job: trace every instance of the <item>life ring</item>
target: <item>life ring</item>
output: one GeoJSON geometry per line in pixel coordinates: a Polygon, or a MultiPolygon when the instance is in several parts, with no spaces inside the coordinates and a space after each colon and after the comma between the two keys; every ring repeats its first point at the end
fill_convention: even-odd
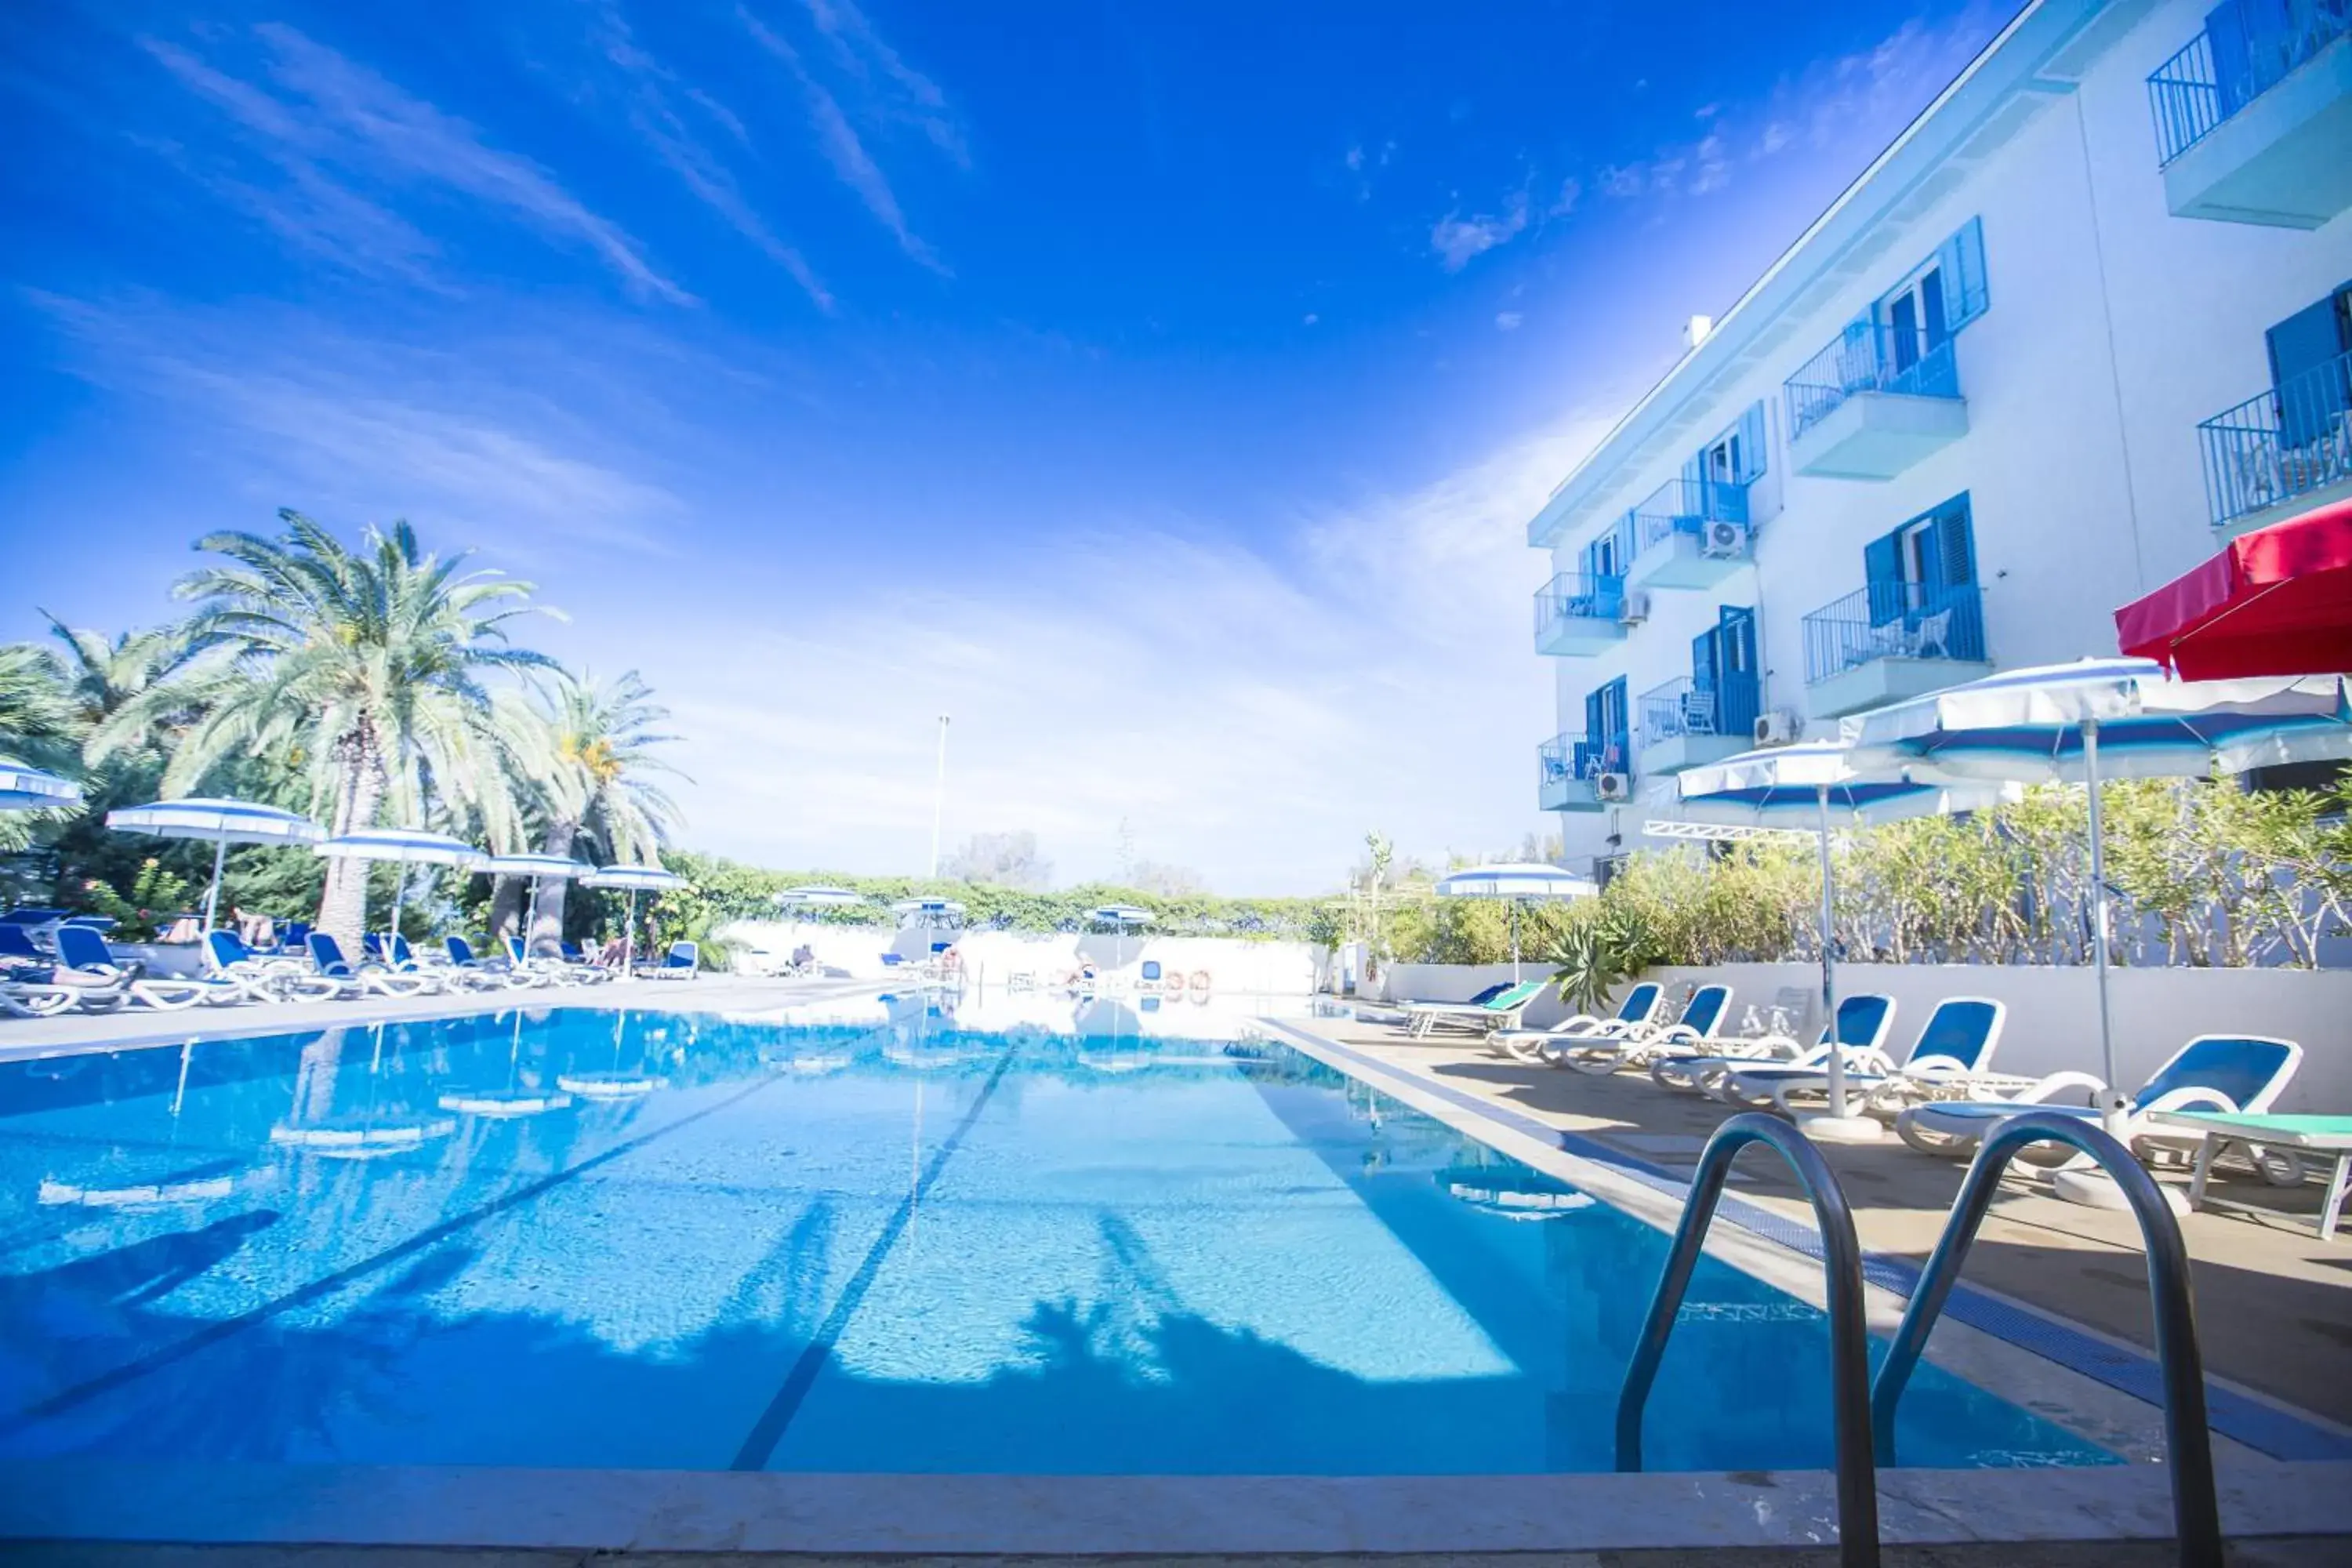
{"type": "Polygon", "coordinates": [[[1189,982],[1192,988],[1205,993],[1213,988],[1213,979],[1209,971],[1202,969],[1192,972],[1189,982]]]}

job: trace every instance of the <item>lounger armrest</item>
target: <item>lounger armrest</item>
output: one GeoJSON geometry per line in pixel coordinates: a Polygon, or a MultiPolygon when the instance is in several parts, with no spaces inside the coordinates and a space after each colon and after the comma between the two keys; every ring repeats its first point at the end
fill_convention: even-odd
{"type": "Polygon", "coordinates": [[[2201,1086],[2185,1086],[2167,1092],[2147,1104],[2136,1109],[2135,1115],[2144,1117],[2152,1113],[2190,1110],[2208,1110],[2228,1114],[2237,1113],[2242,1108],[2220,1090],[2201,1086]]]}
{"type": "Polygon", "coordinates": [[[2084,1089],[2093,1101],[2109,1089],[2105,1081],[2095,1075],[2076,1070],[2067,1070],[2047,1076],[2034,1082],[2013,1097],[2013,1102],[2021,1104],[2046,1104],[2053,1095],[2069,1089],[2084,1089]]]}

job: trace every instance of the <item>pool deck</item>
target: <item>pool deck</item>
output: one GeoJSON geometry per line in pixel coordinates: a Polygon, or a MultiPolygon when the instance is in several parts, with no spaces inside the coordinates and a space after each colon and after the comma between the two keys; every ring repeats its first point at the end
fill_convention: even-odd
{"type": "MultiPolygon", "coordinates": [[[[2352,1425],[2352,1229],[2322,1243],[2312,1227],[2321,1187],[2270,1188],[2244,1169],[2216,1172],[2213,1196],[2247,1199],[2274,1213],[2190,1213],[2180,1221],[2193,1268],[2200,1334],[2209,1374],[2340,1424],[2352,1425]]],[[[1390,1024],[1342,1017],[1297,1020],[1289,1025],[1502,1116],[1521,1118],[1685,1179],[1706,1140],[1736,1109],[1701,1095],[1666,1092],[1637,1070],[1604,1077],[1508,1060],[1465,1034],[1413,1040],[1390,1024]]],[[[2093,1209],[2057,1199],[2045,1182],[2014,1164],[1966,1263],[1965,1280],[2145,1350],[2151,1343],[2148,1291],[2137,1222],[2126,1213],[2093,1209]]],[[[1943,1226],[1967,1166],[1914,1151],[1890,1134],[1874,1145],[1819,1145],[1845,1188],[1865,1251],[1923,1264],[1943,1226]]],[[[1737,1163],[1730,1190],[1755,1205],[1810,1226],[1810,1208],[1784,1165],[1768,1152],[1750,1152],[1737,1163]]],[[[2186,1168],[2160,1173],[2160,1180],[2187,1188],[2186,1168]]]]}

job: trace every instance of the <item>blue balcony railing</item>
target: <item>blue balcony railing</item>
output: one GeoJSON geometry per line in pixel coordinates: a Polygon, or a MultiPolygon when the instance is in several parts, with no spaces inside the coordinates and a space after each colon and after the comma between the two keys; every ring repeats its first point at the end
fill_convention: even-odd
{"type": "Polygon", "coordinates": [[[1539,787],[1556,786],[1578,776],[1573,770],[1573,755],[1582,738],[1571,733],[1562,733],[1539,746],[1539,787]]]}
{"type": "Polygon", "coordinates": [[[1665,741],[1689,736],[1729,736],[1745,742],[1751,734],[1760,706],[1760,686],[1754,674],[1746,672],[1704,686],[1689,676],[1666,682],[1641,695],[1639,701],[1641,744],[1646,748],[1665,741]]]}
{"type": "Polygon", "coordinates": [[[2147,79],[2161,165],[2167,165],[2304,63],[2352,29],[2352,0],[2241,0],[2209,13],[2207,27],[2147,79]]]}
{"type": "Polygon", "coordinates": [[[1747,524],[1749,516],[1748,485],[1728,480],[1676,479],[1661,485],[1655,492],[1630,510],[1629,517],[1637,549],[1645,551],[1678,532],[1704,539],[1706,523],[1719,521],[1747,524]]]}
{"type": "Polygon", "coordinates": [[[1588,575],[1579,573],[1561,573],[1535,595],[1535,625],[1538,642],[1563,620],[1582,619],[1617,623],[1622,619],[1625,599],[1624,581],[1621,575],[1588,575]]]}
{"type": "Polygon", "coordinates": [[[1790,438],[1795,439],[1859,392],[1878,392],[1950,399],[1961,397],[1952,338],[1931,342],[1925,331],[1856,325],[1812,358],[1784,383],[1790,438]]]}
{"type": "Polygon", "coordinates": [[[1972,584],[1946,588],[1882,580],[1802,617],[1807,682],[1813,685],[1878,659],[1897,658],[1983,661],[1985,656],[1979,590],[1972,584]]]}
{"type": "Polygon", "coordinates": [[[1571,782],[1589,782],[1605,772],[1630,773],[1630,737],[1622,731],[1591,739],[1580,732],[1563,732],[1539,747],[1539,786],[1554,786],[1571,782]]]}
{"type": "Polygon", "coordinates": [[[2347,352],[2199,425],[2199,431],[2210,516],[2217,528],[2303,494],[2352,480],[2352,353],[2347,352]]]}

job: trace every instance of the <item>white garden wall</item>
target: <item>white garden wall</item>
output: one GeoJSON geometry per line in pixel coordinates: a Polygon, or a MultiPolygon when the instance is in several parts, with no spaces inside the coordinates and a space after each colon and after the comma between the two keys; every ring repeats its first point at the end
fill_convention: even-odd
{"type": "Polygon", "coordinates": [[[1305,996],[1318,988],[1328,965],[1328,953],[1307,943],[1141,934],[1126,935],[905,930],[791,921],[743,921],[728,925],[717,934],[745,955],[745,969],[766,973],[805,942],[824,966],[858,978],[882,978],[888,973],[880,957],[887,950],[910,959],[926,955],[933,940],[952,941],[968,981],[987,986],[1023,973],[1049,984],[1076,970],[1081,958],[1093,963],[1099,974],[1137,974],[1147,960],[1185,975],[1206,971],[1216,992],[1305,996]]]}
{"type": "MultiPolygon", "coordinates": [[[[2181,1045],[2199,1034],[2231,1032],[2271,1036],[2297,1041],[2305,1052],[2299,1074],[2277,1104],[2282,1110],[2352,1112],[2352,972],[2265,969],[2127,968],[2111,971],[2111,997],[2119,1075],[2134,1087],[2181,1045]]],[[[2096,1071],[2099,1066],[2098,1011],[2094,971],[2072,967],[1844,964],[1837,969],[1839,994],[1877,991],[1894,997],[1897,1007],[1892,1037],[1898,1052],[1906,1049],[1937,1001],[1949,995],[1986,996],[2007,1003],[2008,1018],[1997,1065],[2005,1071],[2036,1075],[2070,1068],[2096,1071]]],[[[1733,1019],[1749,1005],[1768,1005],[1783,987],[1803,988],[1813,1000],[1806,1028],[1818,1029],[1819,968],[1810,963],[1729,963],[1711,969],[1661,967],[1642,977],[1666,983],[1677,999],[1685,986],[1718,981],[1734,986],[1733,1019]]],[[[1510,973],[1509,964],[1469,966],[1400,964],[1383,972],[1383,999],[1458,1000],[1510,973]]],[[[1549,992],[1526,1016],[1538,1027],[1566,1011],[1549,992]]]]}

